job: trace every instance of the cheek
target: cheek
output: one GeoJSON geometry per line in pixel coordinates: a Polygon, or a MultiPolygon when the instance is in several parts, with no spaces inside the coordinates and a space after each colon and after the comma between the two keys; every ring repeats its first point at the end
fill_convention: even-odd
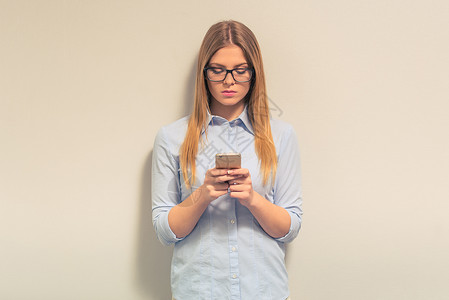
{"type": "Polygon", "coordinates": [[[217,91],[217,86],[213,84],[212,84],[209,82],[207,82],[208,89],[209,91],[213,96],[216,95],[217,91]]]}
{"type": "Polygon", "coordinates": [[[245,86],[244,89],[244,94],[247,95],[250,90],[250,85],[249,84],[245,86]]]}

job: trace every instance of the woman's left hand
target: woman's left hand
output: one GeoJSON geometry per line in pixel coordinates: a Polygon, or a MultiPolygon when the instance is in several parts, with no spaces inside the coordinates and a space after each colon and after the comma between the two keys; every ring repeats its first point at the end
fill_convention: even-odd
{"type": "Polygon", "coordinates": [[[229,183],[230,196],[239,200],[240,204],[247,207],[267,234],[274,238],[279,238],[285,236],[289,231],[291,224],[291,218],[286,209],[271,202],[253,190],[250,172],[246,169],[229,169],[228,172],[228,176],[235,177],[227,182],[229,183]]]}
{"type": "Polygon", "coordinates": [[[228,181],[229,184],[230,196],[234,198],[238,199],[241,204],[246,207],[250,206],[254,200],[254,189],[253,191],[251,176],[249,170],[241,168],[242,169],[232,169],[228,170],[228,175],[235,177],[234,179],[228,181]]]}

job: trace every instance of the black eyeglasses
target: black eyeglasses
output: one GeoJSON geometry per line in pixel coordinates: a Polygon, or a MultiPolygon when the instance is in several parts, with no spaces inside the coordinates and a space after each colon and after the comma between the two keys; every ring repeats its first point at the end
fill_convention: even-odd
{"type": "Polygon", "coordinates": [[[247,82],[251,80],[252,78],[253,73],[253,69],[251,68],[237,68],[230,70],[218,67],[205,67],[204,70],[206,76],[210,81],[217,82],[224,81],[228,74],[229,72],[234,80],[234,81],[239,82],[247,82]]]}

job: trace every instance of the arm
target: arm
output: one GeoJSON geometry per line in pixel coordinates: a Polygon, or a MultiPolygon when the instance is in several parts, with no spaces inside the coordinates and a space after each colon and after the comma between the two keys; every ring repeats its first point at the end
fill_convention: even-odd
{"type": "Polygon", "coordinates": [[[266,233],[281,242],[291,242],[297,235],[301,226],[302,204],[302,199],[300,183],[300,174],[299,153],[296,135],[291,127],[285,133],[279,149],[278,164],[274,189],[274,199],[273,203],[263,197],[252,189],[251,177],[247,169],[240,169],[232,170],[231,174],[235,176],[234,180],[230,180],[231,197],[237,198],[242,205],[246,206],[257,220],[266,233]]]}
{"type": "Polygon", "coordinates": [[[197,189],[185,200],[171,209],[168,216],[168,222],[172,230],[177,238],[185,237],[192,231],[202,214],[210,203],[217,198],[227,193],[229,184],[226,182],[234,177],[227,175],[227,170],[213,168],[215,169],[209,169],[206,173],[203,185],[197,189]]]}
{"type": "Polygon", "coordinates": [[[152,182],[151,188],[152,200],[152,219],[154,228],[158,238],[162,244],[167,245],[180,241],[172,231],[168,222],[168,215],[171,209],[181,201],[181,193],[180,182],[178,173],[179,165],[177,160],[170,148],[164,128],[161,128],[158,133],[155,139],[152,158],[152,174],[151,178],[152,182]]]}
{"type": "Polygon", "coordinates": [[[298,140],[293,127],[289,126],[285,131],[279,147],[278,161],[276,177],[274,187],[274,204],[284,208],[290,216],[291,223],[288,233],[284,236],[276,240],[280,242],[290,242],[294,240],[298,234],[301,227],[303,210],[302,212],[302,190],[301,186],[300,157],[298,142],[298,140]]]}
{"type": "Polygon", "coordinates": [[[168,222],[170,227],[178,239],[187,236],[193,229],[210,202],[204,196],[202,192],[202,188],[201,187],[196,190],[186,199],[182,202],[171,209],[168,215],[168,222]]]}
{"type": "Polygon", "coordinates": [[[231,191],[230,196],[238,199],[243,206],[247,207],[267,234],[274,238],[280,238],[286,235],[290,231],[291,220],[290,216],[286,209],[272,203],[253,190],[250,173],[247,169],[235,169],[228,172],[235,177],[229,182],[231,191]]]}
{"type": "Polygon", "coordinates": [[[158,133],[154,143],[152,167],[152,192],[153,214],[153,224],[157,234],[158,238],[162,243],[167,245],[181,240],[191,232],[210,202],[222,195],[227,193],[228,183],[224,182],[232,178],[226,174],[226,170],[210,169],[206,173],[203,185],[198,188],[187,198],[181,202],[181,190],[180,175],[178,174],[179,164],[167,140],[163,127],[158,133]]]}
{"type": "Polygon", "coordinates": [[[275,238],[280,238],[284,236],[289,232],[291,224],[291,219],[289,214],[286,209],[283,208],[272,203],[266,199],[256,192],[254,192],[255,201],[253,201],[253,204],[248,207],[251,212],[257,220],[266,233],[275,238]]]}

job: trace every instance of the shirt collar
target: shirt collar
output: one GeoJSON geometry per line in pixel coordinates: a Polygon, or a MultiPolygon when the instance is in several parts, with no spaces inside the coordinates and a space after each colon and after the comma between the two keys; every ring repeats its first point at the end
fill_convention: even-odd
{"type": "MultiPolygon", "coordinates": [[[[248,114],[247,106],[245,105],[244,109],[240,115],[235,119],[230,121],[231,122],[236,122],[236,120],[240,120],[244,125],[245,129],[249,132],[254,135],[254,133],[252,125],[250,120],[248,114]]],[[[227,122],[227,120],[219,116],[213,115],[208,111],[207,114],[207,122],[208,126],[213,123],[217,124],[221,124],[227,122]]],[[[203,134],[205,130],[204,131],[204,127],[201,132],[203,134]]]]}

